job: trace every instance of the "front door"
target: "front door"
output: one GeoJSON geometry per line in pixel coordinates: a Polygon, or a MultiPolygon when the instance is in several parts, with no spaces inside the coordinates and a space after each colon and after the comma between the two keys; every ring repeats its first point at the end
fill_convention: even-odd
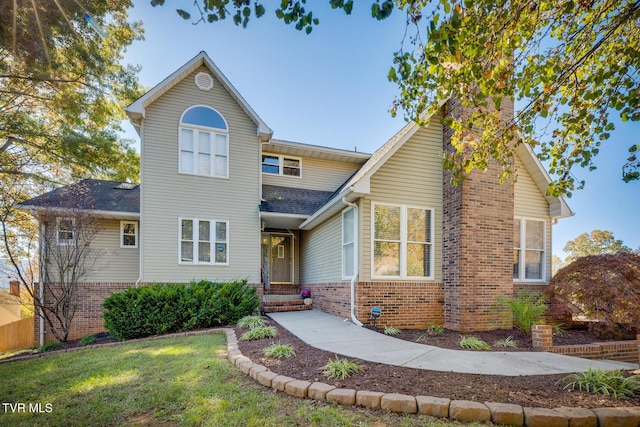
{"type": "Polygon", "coordinates": [[[292,252],[291,250],[292,236],[288,234],[267,233],[263,233],[261,241],[262,275],[262,281],[266,289],[269,289],[271,283],[288,284],[292,283],[292,252]]]}

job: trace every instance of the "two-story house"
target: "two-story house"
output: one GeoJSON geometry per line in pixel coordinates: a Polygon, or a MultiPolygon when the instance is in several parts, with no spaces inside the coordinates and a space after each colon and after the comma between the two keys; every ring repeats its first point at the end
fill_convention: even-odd
{"type": "MultiPolygon", "coordinates": [[[[58,189],[21,204],[41,219],[44,228],[54,228],[62,245],[73,241],[74,223],[68,216],[71,209],[87,212],[100,221],[101,229],[92,245],[104,250],[82,288],[77,319],[72,338],[102,330],[101,301],[113,291],[152,282],[187,282],[193,279],[225,280],[246,279],[258,288],[260,294],[297,293],[302,287],[312,291],[314,308],[367,324],[372,306],[382,308],[386,324],[399,328],[423,328],[431,321],[462,332],[500,327],[500,314],[495,311],[496,295],[513,295],[523,288],[541,288],[551,277],[551,234],[554,221],[572,214],[564,199],[545,195],[549,177],[529,146],[520,145],[516,155],[517,182],[497,183],[496,174],[475,172],[460,186],[451,186],[449,174],[441,168],[441,153],[448,148],[449,131],[438,120],[454,104],[447,104],[424,128],[410,122],[372,155],[274,139],[274,134],[203,51],[125,109],[141,138],[141,185],[91,180],[58,189]]],[[[514,114],[512,105],[504,114],[514,114]]]]}

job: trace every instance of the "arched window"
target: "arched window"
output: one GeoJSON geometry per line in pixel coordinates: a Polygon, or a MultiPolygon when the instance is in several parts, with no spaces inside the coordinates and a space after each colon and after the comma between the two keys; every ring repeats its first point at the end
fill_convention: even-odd
{"type": "Polygon", "coordinates": [[[228,126],[223,117],[214,109],[204,106],[193,106],[186,110],[181,117],[179,135],[179,173],[228,178],[228,126]]]}

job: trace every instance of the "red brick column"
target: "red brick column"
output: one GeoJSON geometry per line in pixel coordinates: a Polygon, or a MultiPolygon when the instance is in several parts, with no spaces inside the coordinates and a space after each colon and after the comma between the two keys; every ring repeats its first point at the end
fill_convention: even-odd
{"type": "Polygon", "coordinates": [[[550,351],[553,346],[553,340],[552,329],[551,325],[533,325],[532,330],[532,343],[534,350],[545,351],[550,351]]]}
{"type": "Polygon", "coordinates": [[[637,339],[638,353],[638,362],[640,365],[640,334],[637,334],[636,341],[637,339]]]}

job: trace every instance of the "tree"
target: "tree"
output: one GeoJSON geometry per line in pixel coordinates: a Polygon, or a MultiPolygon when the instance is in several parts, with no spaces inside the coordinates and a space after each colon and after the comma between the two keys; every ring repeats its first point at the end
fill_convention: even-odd
{"type": "MultiPolygon", "coordinates": [[[[623,122],[640,120],[640,25],[640,2],[636,0],[517,0],[505,1],[485,0],[375,0],[371,5],[372,16],[379,20],[388,17],[396,9],[406,14],[407,32],[402,36],[402,47],[395,54],[388,78],[397,83],[400,91],[391,112],[403,111],[407,119],[421,121],[422,114],[435,112],[445,100],[453,98],[472,113],[446,119],[445,123],[455,131],[452,143],[456,149],[444,155],[443,165],[454,172],[455,180],[460,181],[473,169],[487,170],[490,160],[501,165],[500,178],[504,180],[514,172],[514,151],[520,143],[539,148],[541,159],[549,161],[549,168],[554,179],[548,190],[551,195],[571,195],[572,191],[585,185],[572,173],[576,167],[596,169],[593,160],[614,129],[612,113],[618,114],[623,122]],[[504,99],[514,98],[524,104],[512,120],[505,122],[497,119],[504,99]]],[[[247,26],[251,18],[264,16],[267,10],[260,0],[196,0],[192,10],[177,9],[177,13],[184,19],[211,23],[230,18],[237,25],[247,26]]],[[[276,17],[309,34],[320,22],[307,7],[307,0],[284,0],[275,10],[276,17]]],[[[622,175],[626,182],[640,179],[640,144],[636,143],[629,147],[629,158],[621,159],[622,175]]],[[[355,4],[352,0],[329,0],[330,7],[350,13],[355,4]]],[[[165,0],[151,0],[152,5],[163,5],[165,0]]]]}
{"type": "Polygon", "coordinates": [[[552,257],[552,276],[556,274],[559,270],[565,266],[565,264],[563,260],[558,256],[554,254],[552,257]]]}
{"type": "Polygon", "coordinates": [[[610,231],[594,230],[589,233],[583,233],[572,240],[568,241],[563,249],[568,255],[565,260],[565,264],[569,264],[582,257],[594,255],[613,254],[621,252],[632,252],[631,249],[623,244],[622,240],[617,240],[610,231]]]}

